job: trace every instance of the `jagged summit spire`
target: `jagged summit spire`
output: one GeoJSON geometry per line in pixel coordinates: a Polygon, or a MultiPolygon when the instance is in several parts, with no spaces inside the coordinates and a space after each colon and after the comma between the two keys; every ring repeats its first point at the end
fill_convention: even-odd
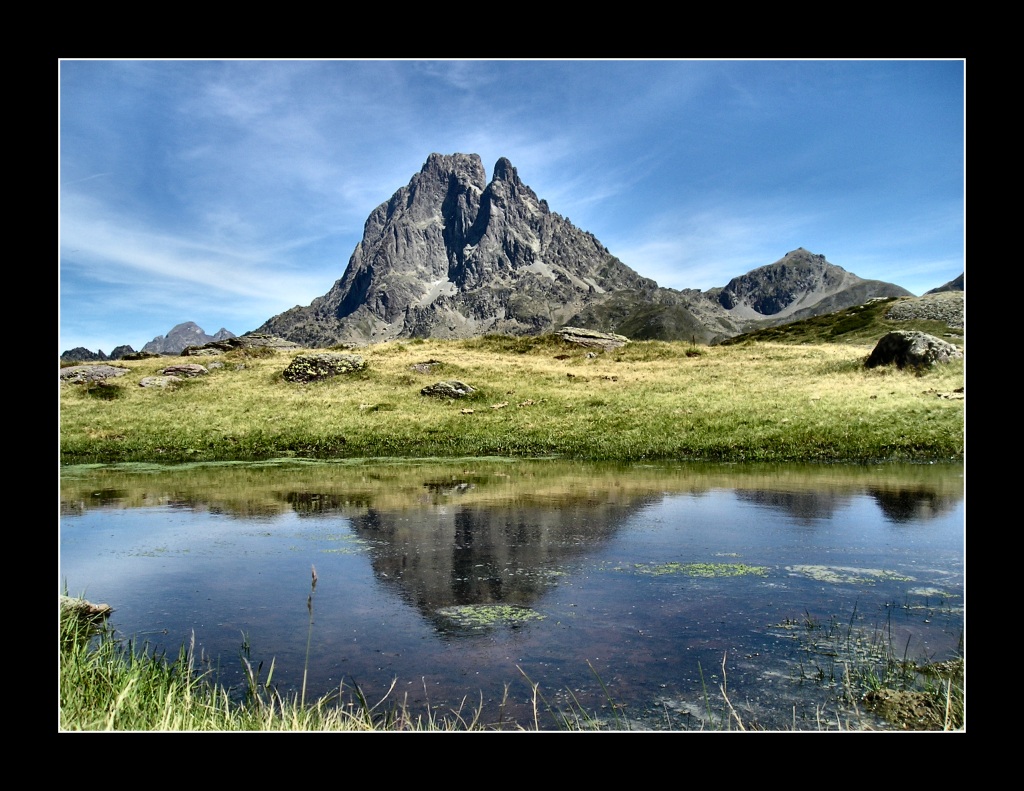
{"type": "Polygon", "coordinates": [[[493,180],[498,181],[519,181],[517,171],[510,161],[506,157],[502,157],[495,163],[493,174],[493,180]]]}
{"type": "Polygon", "coordinates": [[[298,307],[265,323],[266,330],[301,343],[326,346],[342,341],[365,343],[400,337],[467,337],[488,332],[523,334],[555,330],[592,301],[613,291],[628,290],[634,293],[657,286],[619,262],[597,239],[551,211],[520,178],[508,158],[499,158],[489,183],[479,154],[445,154],[431,153],[419,172],[367,218],[363,238],[333,289],[306,308],[298,307]]]}
{"type": "Polygon", "coordinates": [[[474,153],[470,154],[457,153],[449,154],[435,153],[430,154],[422,167],[420,172],[441,171],[459,171],[474,172],[478,170],[483,173],[483,164],[480,156],[474,153]]]}

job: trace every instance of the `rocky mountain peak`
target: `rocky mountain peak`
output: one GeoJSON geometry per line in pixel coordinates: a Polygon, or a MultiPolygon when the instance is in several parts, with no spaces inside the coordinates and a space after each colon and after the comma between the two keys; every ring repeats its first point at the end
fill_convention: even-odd
{"type": "Polygon", "coordinates": [[[224,340],[235,335],[222,327],[215,336],[210,336],[195,322],[189,321],[178,324],[169,331],[166,336],[160,334],[144,345],[142,351],[150,354],[177,355],[188,346],[200,346],[214,340],[224,340]]]}
{"type": "Polygon", "coordinates": [[[518,176],[517,170],[507,158],[501,156],[495,165],[493,172],[493,179],[496,181],[508,181],[521,183],[518,176]]]}
{"type": "Polygon", "coordinates": [[[369,214],[362,237],[341,277],[325,295],[272,318],[255,331],[313,347],[327,347],[340,343],[366,344],[404,337],[464,338],[489,333],[522,334],[550,333],[566,325],[622,334],[637,339],[682,339],[710,342],[767,323],[778,323],[860,304],[873,296],[902,296],[910,293],[894,285],[861,279],[802,247],[711,291],[665,289],[626,266],[592,235],[555,212],[523,181],[508,158],[498,158],[489,183],[479,155],[431,153],[417,174],[369,214]]]}
{"type": "Polygon", "coordinates": [[[796,317],[798,313],[824,304],[837,304],[836,309],[860,303],[862,294],[870,290],[872,296],[906,296],[911,294],[904,289],[877,281],[866,281],[838,266],[828,262],[823,254],[815,254],[801,247],[790,252],[774,263],[754,269],[744,275],[733,278],[723,289],[716,289],[709,293],[736,318],[742,320],[796,317]]]}
{"type": "Polygon", "coordinates": [[[529,333],[556,329],[590,301],[615,289],[657,285],[637,275],[608,252],[593,236],[574,227],[568,220],[552,212],[522,180],[508,158],[500,158],[488,183],[479,154],[433,154],[409,183],[371,213],[364,228],[364,236],[335,287],[306,308],[298,307],[270,320],[258,329],[308,345],[327,346],[342,342],[370,342],[410,336],[466,337],[487,332],[529,333]]]}

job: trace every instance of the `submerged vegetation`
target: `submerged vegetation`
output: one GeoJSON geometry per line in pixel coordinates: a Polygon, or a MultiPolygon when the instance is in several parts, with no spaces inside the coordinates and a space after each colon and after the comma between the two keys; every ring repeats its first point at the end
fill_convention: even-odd
{"type": "Polygon", "coordinates": [[[615,350],[595,352],[547,335],[534,338],[487,336],[463,341],[414,340],[388,342],[360,350],[366,369],[306,385],[287,381],[282,374],[298,351],[264,355],[225,353],[208,375],[163,387],[139,387],[140,379],[156,375],[170,363],[192,362],[197,358],[168,358],[121,362],[128,372],[102,388],[63,384],[60,402],[61,463],[257,460],[281,457],[342,458],[506,456],[628,461],[665,459],[720,461],[913,461],[964,458],[963,360],[920,372],[862,366],[872,347],[865,343],[748,342],[697,349],[684,342],[642,341],[615,350]],[[476,390],[460,400],[426,398],[419,391],[441,379],[465,381],[476,390]]]}
{"type": "Polygon", "coordinates": [[[636,569],[640,573],[659,576],[664,575],[678,575],[694,577],[709,577],[754,576],[764,576],[767,572],[767,568],[734,563],[730,564],[722,563],[685,563],[671,562],[657,565],[636,565],[636,569]]]}
{"type": "MultiPolygon", "coordinates": [[[[529,677],[534,716],[530,724],[503,722],[499,708],[495,719],[486,719],[482,704],[475,706],[466,701],[453,710],[413,713],[404,701],[392,699],[393,688],[379,700],[371,703],[358,686],[344,687],[307,703],[304,692],[286,697],[273,686],[273,662],[264,676],[262,662],[253,667],[245,641],[238,656],[245,669],[246,689],[241,697],[221,685],[193,644],[182,647],[174,658],[117,637],[113,631],[77,617],[73,610],[61,610],[59,714],[62,731],[120,730],[129,731],[426,731],[539,730],[630,730],[635,728],[599,677],[612,717],[585,709],[569,691],[566,703],[553,703],[529,677]]],[[[965,724],[965,671],[962,657],[942,663],[916,663],[898,655],[890,637],[833,617],[823,624],[808,614],[803,621],[789,621],[776,627],[803,642],[806,659],[800,663],[798,680],[836,691],[839,708],[832,714],[821,708],[818,730],[961,730],[965,724]]],[[[761,730],[757,722],[742,717],[729,698],[724,656],[717,691],[704,687],[704,710],[698,730],[761,730]]],[[[520,619],[521,613],[477,611],[466,625],[476,629],[493,619],[520,619]]]]}

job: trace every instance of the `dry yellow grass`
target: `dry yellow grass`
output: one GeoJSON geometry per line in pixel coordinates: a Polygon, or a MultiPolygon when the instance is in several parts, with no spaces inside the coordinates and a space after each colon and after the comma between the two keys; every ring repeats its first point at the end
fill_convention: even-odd
{"type": "Polygon", "coordinates": [[[197,357],[123,362],[130,372],[116,381],[115,397],[99,398],[82,385],[61,386],[61,448],[64,462],[267,458],[283,455],[319,457],[554,455],[588,459],[850,460],[963,458],[964,400],[945,397],[964,385],[963,361],[920,372],[862,367],[869,347],[835,344],[799,346],[767,343],[694,349],[682,343],[640,342],[589,357],[586,348],[563,346],[555,339],[480,338],[471,340],[391,342],[355,351],[367,361],[366,371],[308,384],[287,383],[280,374],[298,352],[246,358],[233,353],[222,356],[223,367],[173,389],[140,388],[137,382],[174,362],[197,362],[197,357]],[[451,401],[421,396],[423,386],[445,379],[463,380],[478,389],[470,398],[451,401]],[[427,374],[410,367],[431,359],[442,363],[427,374]]]}

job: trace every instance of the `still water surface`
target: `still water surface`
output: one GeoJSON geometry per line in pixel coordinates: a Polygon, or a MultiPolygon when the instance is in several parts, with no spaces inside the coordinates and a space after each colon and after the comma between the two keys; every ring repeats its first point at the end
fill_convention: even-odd
{"type": "Polygon", "coordinates": [[[727,710],[721,684],[745,724],[774,729],[829,727],[851,712],[841,701],[843,665],[853,645],[881,648],[915,661],[942,661],[964,649],[964,494],[962,465],[877,466],[595,465],[479,459],[417,464],[306,464],[295,461],[183,467],[132,465],[65,469],[61,481],[60,588],[115,607],[110,624],[121,634],[175,653],[194,639],[197,652],[240,699],[245,688],[240,656],[246,643],[253,666],[274,662],[273,684],[284,693],[301,689],[313,606],[307,697],[358,685],[371,703],[386,695],[414,711],[483,708],[483,722],[535,727],[532,684],[539,685],[538,726],[559,728],[556,712],[572,712],[629,729],[725,727],[727,710]],[[319,578],[310,600],[312,567],[319,578]]]}

